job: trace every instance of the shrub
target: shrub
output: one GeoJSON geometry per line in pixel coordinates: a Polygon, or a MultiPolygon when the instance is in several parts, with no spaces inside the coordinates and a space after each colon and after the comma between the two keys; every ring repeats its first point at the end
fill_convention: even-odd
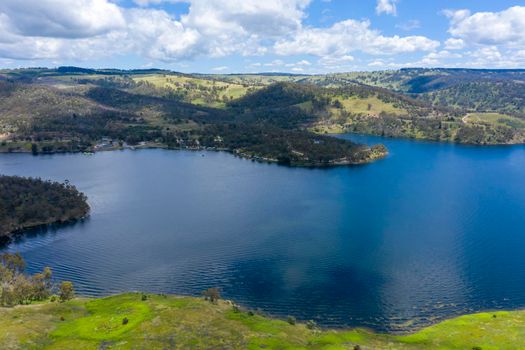
{"type": "Polygon", "coordinates": [[[75,297],[74,296],[75,294],[74,290],[73,283],[69,281],[64,281],[60,284],[59,291],[59,297],[61,302],[64,302],[70,300],[75,297]]]}
{"type": "Polygon", "coordinates": [[[307,328],[311,330],[315,329],[316,327],[317,326],[315,321],[311,320],[309,320],[306,324],[307,328]]]}
{"type": "Polygon", "coordinates": [[[215,288],[210,288],[202,292],[202,296],[203,295],[205,300],[208,300],[213,303],[217,303],[220,298],[220,292],[219,288],[217,288],[213,287],[215,288]]]}

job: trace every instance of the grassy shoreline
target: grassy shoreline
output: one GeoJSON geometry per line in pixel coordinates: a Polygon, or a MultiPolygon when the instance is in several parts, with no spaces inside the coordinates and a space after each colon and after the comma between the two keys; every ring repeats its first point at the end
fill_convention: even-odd
{"type": "Polygon", "coordinates": [[[466,315],[441,322],[411,334],[401,335],[377,334],[365,329],[331,330],[319,329],[312,325],[295,323],[293,319],[286,321],[264,317],[245,310],[239,310],[231,301],[224,301],[214,304],[199,298],[170,295],[148,295],[144,299],[140,293],[128,293],[99,299],[79,298],[64,303],[48,302],[12,308],[0,308],[0,348],[7,349],[207,349],[426,349],[525,349],[525,310],[488,312],[466,315]]]}

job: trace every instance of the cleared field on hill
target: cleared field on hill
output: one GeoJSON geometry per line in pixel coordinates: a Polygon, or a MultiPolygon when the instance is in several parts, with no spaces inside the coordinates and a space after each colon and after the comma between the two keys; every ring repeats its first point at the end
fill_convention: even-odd
{"type": "Polygon", "coordinates": [[[154,75],[136,75],[131,78],[136,82],[144,82],[149,83],[157,88],[166,89],[171,89],[178,91],[184,92],[186,101],[193,104],[212,107],[221,108],[225,107],[225,102],[231,99],[235,99],[243,96],[248,93],[250,87],[241,84],[233,83],[217,80],[207,79],[178,75],[152,74],[154,75]]]}
{"type": "Polygon", "coordinates": [[[391,103],[385,102],[381,100],[376,96],[372,96],[365,98],[361,98],[356,96],[352,96],[352,97],[344,99],[344,98],[339,99],[345,110],[351,113],[355,114],[359,114],[377,116],[381,113],[384,113],[398,115],[406,115],[407,111],[403,109],[399,108],[395,106],[391,103]]]}
{"type": "Polygon", "coordinates": [[[516,128],[525,128],[525,119],[515,117],[499,113],[469,113],[465,118],[465,123],[487,123],[496,126],[504,126],[516,128]]]}

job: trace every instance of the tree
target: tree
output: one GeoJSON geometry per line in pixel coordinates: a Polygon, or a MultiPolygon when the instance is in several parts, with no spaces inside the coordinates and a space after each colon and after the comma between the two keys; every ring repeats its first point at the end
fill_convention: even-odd
{"type": "Polygon", "coordinates": [[[60,284],[59,293],[59,297],[61,302],[63,302],[73,299],[75,294],[73,283],[69,281],[64,281],[60,284]]]}
{"type": "Polygon", "coordinates": [[[219,288],[213,287],[215,288],[209,288],[201,293],[204,296],[205,300],[208,300],[213,303],[217,303],[220,298],[220,292],[219,288]]]}
{"type": "Polygon", "coordinates": [[[52,276],[52,272],[49,267],[45,267],[42,273],[38,273],[32,276],[32,281],[33,287],[32,300],[43,300],[49,297],[52,286],[51,280],[52,276]]]}
{"type": "Polygon", "coordinates": [[[6,268],[14,273],[21,273],[25,270],[26,264],[20,253],[11,254],[7,253],[5,253],[0,256],[0,264],[1,264],[6,268]]]}
{"type": "Polygon", "coordinates": [[[25,268],[25,262],[20,254],[13,254],[5,253],[0,256],[0,306],[13,306],[19,304],[28,304],[36,300],[43,300],[49,297],[52,286],[51,282],[52,272],[50,268],[45,268],[42,273],[38,273],[32,276],[28,276],[23,273],[25,268]]]}

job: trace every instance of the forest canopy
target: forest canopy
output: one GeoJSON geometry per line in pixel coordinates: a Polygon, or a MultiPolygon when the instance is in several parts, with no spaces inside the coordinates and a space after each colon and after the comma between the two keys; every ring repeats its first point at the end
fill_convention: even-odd
{"type": "Polygon", "coordinates": [[[0,175],[0,241],[8,239],[14,233],[21,230],[42,225],[64,222],[85,217],[89,212],[90,208],[87,202],[87,197],[67,181],[63,183],[49,181],[33,178],[0,175]]]}

